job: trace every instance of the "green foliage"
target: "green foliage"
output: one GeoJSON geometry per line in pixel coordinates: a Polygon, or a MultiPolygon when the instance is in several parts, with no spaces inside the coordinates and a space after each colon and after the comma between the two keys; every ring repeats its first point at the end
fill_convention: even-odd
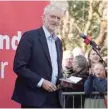
{"type": "Polygon", "coordinates": [[[88,16],[87,18],[88,14],[88,11],[89,5],[88,1],[68,1],[69,7],[69,13],[71,17],[75,19],[75,24],[76,22],[78,26],[79,24],[79,27],[83,29],[85,24],[86,24],[86,22],[88,19],[87,20],[88,16]]]}

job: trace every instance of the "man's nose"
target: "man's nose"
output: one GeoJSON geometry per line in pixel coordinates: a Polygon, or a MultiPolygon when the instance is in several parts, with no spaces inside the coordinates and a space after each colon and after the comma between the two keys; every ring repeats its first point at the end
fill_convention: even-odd
{"type": "Polygon", "coordinates": [[[58,22],[61,20],[57,17],[55,17],[55,21],[58,22]]]}

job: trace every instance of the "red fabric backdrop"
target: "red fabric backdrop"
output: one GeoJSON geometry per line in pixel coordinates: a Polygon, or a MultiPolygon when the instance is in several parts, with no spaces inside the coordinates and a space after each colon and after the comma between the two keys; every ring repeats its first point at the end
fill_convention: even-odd
{"type": "Polygon", "coordinates": [[[15,108],[20,107],[20,105],[13,101],[11,99],[12,94],[15,82],[16,76],[13,72],[12,65],[13,67],[13,59],[15,52],[15,50],[19,41],[20,38],[24,31],[25,31],[36,28],[41,26],[42,22],[41,18],[43,11],[44,7],[50,2],[46,1],[29,1],[23,2],[25,1],[11,2],[2,2],[4,1],[0,2],[0,108],[10,108],[14,107],[15,108]]]}

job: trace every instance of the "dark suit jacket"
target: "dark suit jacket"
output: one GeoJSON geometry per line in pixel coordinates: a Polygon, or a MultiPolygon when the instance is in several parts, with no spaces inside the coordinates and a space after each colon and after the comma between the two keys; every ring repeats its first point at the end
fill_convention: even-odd
{"type": "MultiPolygon", "coordinates": [[[[16,82],[14,92],[12,98],[14,100],[20,103],[25,105],[36,106],[40,106],[45,102],[48,92],[46,91],[41,87],[42,88],[37,87],[38,82],[43,78],[47,80],[51,81],[52,69],[52,67],[49,52],[47,43],[45,35],[43,30],[42,27],[41,28],[29,31],[24,33],[19,43],[14,60],[14,65],[13,67],[14,71],[18,76],[16,80],[16,82]]],[[[61,42],[59,38],[57,38],[56,43],[57,52],[58,70],[58,80],[61,76],[62,77],[61,69],[62,55],[62,47],[61,42]]]]}

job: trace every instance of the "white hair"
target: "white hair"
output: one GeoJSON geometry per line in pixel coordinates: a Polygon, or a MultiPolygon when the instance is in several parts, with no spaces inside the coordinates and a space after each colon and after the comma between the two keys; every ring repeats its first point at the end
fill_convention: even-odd
{"type": "Polygon", "coordinates": [[[44,8],[44,13],[42,14],[47,14],[56,10],[59,11],[60,11],[60,12],[62,15],[62,17],[65,13],[65,11],[60,7],[56,5],[52,4],[49,5],[44,8]]]}
{"type": "Polygon", "coordinates": [[[63,52],[63,59],[66,59],[74,57],[73,56],[72,52],[68,50],[67,50],[63,52]]]}

